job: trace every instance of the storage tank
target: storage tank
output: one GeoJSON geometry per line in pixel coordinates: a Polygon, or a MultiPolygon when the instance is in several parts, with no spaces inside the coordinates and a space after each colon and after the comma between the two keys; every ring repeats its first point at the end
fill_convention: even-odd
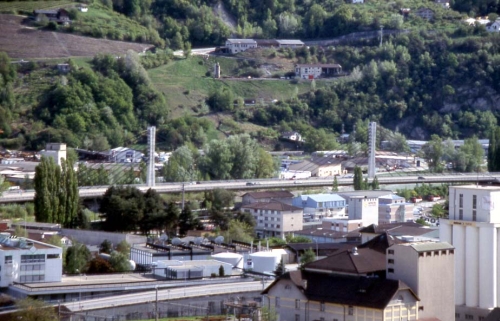
{"type": "Polygon", "coordinates": [[[220,253],[213,255],[212,254],[212,258],[219,261],[231,264],[234,267],[238,268],[243,269],[243,256],[239,254],[235,253],[227,252],[222,252],[224,253],[220,253]]]}
{"type": "Polygon", "coordinates": [[[280,262],[281,258],[281,254],[273,252],[267,252],[261,251],[263,252],[259,252],[253,253],[249,255],[252,260],[253,266],[253,271],[261,273],[272,273],[280,262]]]}

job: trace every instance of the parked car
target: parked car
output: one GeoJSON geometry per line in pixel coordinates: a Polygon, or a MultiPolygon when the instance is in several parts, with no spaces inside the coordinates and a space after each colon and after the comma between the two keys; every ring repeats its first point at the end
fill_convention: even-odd
{"type": "Polygon", "coordinates": [[[423,180],[426,178],[422,176],[419,176],[418,178],[419,180],[423,180]]]}

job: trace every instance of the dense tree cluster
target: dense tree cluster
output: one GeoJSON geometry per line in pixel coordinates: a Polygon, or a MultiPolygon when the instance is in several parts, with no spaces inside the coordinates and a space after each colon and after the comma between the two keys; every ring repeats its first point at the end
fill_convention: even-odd
{"type": "Polygon", "coordinates": [[[61,166],[57,165],[51,157],[43,157],[40,163],[35,169],[35,176],[34,180],[35,192],[34,202],[35,212],[35,217],[37,222],[59,223],[65,227],[74,227],[79,226],[79,199],[77,179],[74,171],[73,164],[70,160],[63,159],[61,166]]]}
{"type": "Polygon", "coordinates": [[[152,230],[161,231],[165,231],[169,233],[174,233],[178,225],[180,213],[178,207],[172,202],[166,204],[157,192],[150,189],[145,193],[140,192],[136,187],[122,187],[112,186],[106,192],[102,200],[100,208],[100,212],[105,221],[103,227],[106,231],[119,231],[123,232],[139,230],[142,234],[149,234],[152,230]]]}

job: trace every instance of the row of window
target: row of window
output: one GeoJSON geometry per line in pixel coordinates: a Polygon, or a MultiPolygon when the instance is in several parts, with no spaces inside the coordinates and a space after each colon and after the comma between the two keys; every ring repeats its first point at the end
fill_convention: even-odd
{"type": "Polygon", "coordinates": [[[45,280],[45,275],[41,274],[43,275],[21,275],[20,277],[20,281],[21,283],[30,282],[40,282],[45,280]]]}
{"type": "Polygon", "coordinates": [[[30,255],[21,255],[21,263],[40,262],[45,262],[45,254],[34,254],[30,255]]]}
{"type": "Polygon", "coordinates": [[[29,264],[27,265],[21,265],[20,268],[21,271],[36,271],[45,270],[45,264],[29,264]]]}
{"type": "MultiPolygon", "coordinates": [[[[45,259],[58,259],[60,258],[60,254],[47,254],[46,258],[45,254],[37,254],[33,255],[21,255],[21,263],[28,263],[45,262],[45,259]]],[[[5,264],[11,264],[13,263],[13,259],[12,255],[4,256],[4,260],[5,264]]]]}
{"type": "MultiPolygon", "coordinates": [[[[295,309],[297,309],[299,310],[301,305],[301,301],[300,299],[296,299],[295,302],[295,309]]],[[[354,308],[353,306],[349,306],[348,309],[348,315],[354,315],[354,308]]],[[[275,305],[276,307],[280,307],[280,297],[275,297],[275,305]]],[[[320,311],[323,312],[325,311],[325,302],[320,302],[320,311]]],[[[297,315],[300,317],[297,313],[296,317],[297,315]]],[[[324,318],[320,318],[323,319],[324,321],[324,318]]]]}
{"type": "MultiPolygon", "coordinates": [[[[474,320],[474,315],[469,314],[465,314],[465,319],[468,320],[474,320]]],[[[478,316],[478,320],[480,321],[484,321],[485,319],[485,317],[483,316],[478,316]]],[[[455,313],[455,318],[459,319],[460,317],[460,313],[455,313]]]]}

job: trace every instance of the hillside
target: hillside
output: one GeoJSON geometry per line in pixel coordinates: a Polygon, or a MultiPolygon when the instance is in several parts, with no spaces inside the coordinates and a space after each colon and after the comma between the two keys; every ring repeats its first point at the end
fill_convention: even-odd
{"type": "Polygon", "coordinates": [[[137,52],[142,52],[152,46],[145,44],[117,41],[87,37],[66,33],[39,30],[23,25],[22,22],[24,18],[19,16],[0,14],[0,46],[1,50],[7,53],[10,57],[18,59],[43,58],[57,58],[81,56],[92,57],[99,53],[123,54],[128,50],[133,50],[137,52]]]}

